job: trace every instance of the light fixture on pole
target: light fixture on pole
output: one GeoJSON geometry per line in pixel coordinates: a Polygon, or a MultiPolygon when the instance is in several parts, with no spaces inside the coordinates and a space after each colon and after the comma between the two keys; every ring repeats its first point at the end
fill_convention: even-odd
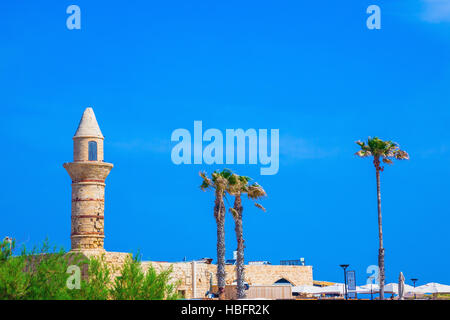
{"type": "MultiPolygon", "coordinates": [[[[418,281],[418,279],[417,278],[412,278],[411,280],[413,283],[414,290],[416,286],[416,281],[418,281]]],[[[416,299],[416,294],[414,291],[414,299],[416,299]]]]}
{"type": "Polygon", "coordinates": [[[373,276],[369,276],[366,278],[370,279],[370,290],[371,300],[373,300],[373,293],[372,289],[373,290],[372,288],[373,284],[372,282],[373,276]]]}
{"type": "Polygon", "coordinates": [[[349,266],[349,264],[341,264],[340,267],[342,267],[344,271],[344,289],[345,299],[347,300],[348,295],[347,294],[347,277],[346,270],[349,266]]]}

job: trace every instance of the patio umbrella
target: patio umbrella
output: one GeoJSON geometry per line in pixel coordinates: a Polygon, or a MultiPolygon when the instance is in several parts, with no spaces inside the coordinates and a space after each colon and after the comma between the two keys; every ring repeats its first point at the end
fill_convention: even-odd
{"type": "Polygon", "coordinates": [[[345,288],[344,284],[339,283],[335,283],[334,285],[323,287],[318,287],[318,289],[319,289],[317,293],[326,294],[335,294],[344,295],[345,291],[344,286],[345,288]]]}
{"type": "MultiPolygon", "coordinates": [[[[387,293],[394,294],[398,294],[400,297],[400,288],[399,284],[395,283],[390,283],[385,285],[385,292],[387,293]]],[[[415,291],[414,287],[403,283],[403,286],[402,293],[404,297],[405,293],[411,293],[415,291]]]]}
{"type": "Polygon", "coordinates": [[[414,291],[414,292],[419,294],[432,293],[450,293],[450,286],[437,283],[429,283],[415,288],[414,291]]]}
{"type": "Polygon", "coordinates": [[[404,285],[403,297],[409,296],[407,297],[413,297],[415,292],[416,293],[416,288],[415,288],[412,286],[405,284],[404,285]]]}
{"type": "Polygon", "coordinates": [[[379,285],[377,284],[370,284],[372,283],[361,286],[358,286],[357,289],[357,293],[368,294],[373,293],[377,293],[379,290],[379,285]]]}
{"type": "Polygon", "coordinates": [[[385,285],[385,292],[387,293],[394,294],[398,294],[399,290],[399,285],[396,283],[390,283],[385,285]]]}
{"type": "Polygon", "coordinates": [[[319,287],[307,285],[303,285],[301,286],[296,286],[292,287],[292,292],[299,293],[316,294],[320,294],[321,292],[322,287],[319,287]]]}
{"type": "Polygon", "coordinates": [[[402,272],[401,271],[399,275],[398,286],[398,291],[399,299],[402,300],[404,300],[403,299],[405,288],[404,289],[405,283],[405,278],[402,272]]]}
{"type": "Polygon", "coordinates": [[[404,277],[402,272],[400,272],[399,276],[398,291],[399,299],[402,300],[403,300],[404,293],[405,277],[404,277]]]}

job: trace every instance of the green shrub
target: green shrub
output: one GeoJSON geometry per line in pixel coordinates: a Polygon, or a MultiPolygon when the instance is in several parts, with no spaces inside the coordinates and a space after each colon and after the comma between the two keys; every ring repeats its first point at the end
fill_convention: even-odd
{"type": "MultiPolygon", "coordinates": [[[[51,248],[47,239],[39,249],[35,247],[30,252],[23,248],[20,255],[16,256],[10,254],[5,258],[4,254],[0,262],[0,299],[60,300],[61,299],[71,299],[75,293],[67,287],[66,283],[69,275],[66,272],[69,266],[73,264],[79,265],[86,264],[88,260],[83,260],[81,255],[73,255],[67,256],[63,249],[51,248]]],[[[12,245],[11,252],[15,249],[12,245]]]]}
{"type": "Polygon", "coordinates": [[[26,298],[27,290],[29,286],[29,277],[22,271],[26,268],[25,258],[22,256],[12,258],[10,253],[14,248],[14,243],[9,250],[5,249],[8,244],[4,240],[0,245],[1,248],[0,253],[0,299],[5,300],[18,299],[22,299],[26,298]]]}
{"type": "Polygon", "coordinates": [[[110,298],[111,278],[111,274],[109,269],[106,263],[103,255],[99,257],[93,257],[89,260],[88,275],[88,279],[84,279],[81,283],[81,290],[73,290],[78,292],[78,296],[74,297],[77,299],[88,300],[105,300],[110,298]]]}
{"type": "Polygon", "coordinates": [[[1,242],[0,243],[0,263],[1,261],[5,261],[7,260],[9,256],[11,256],[13,250],[15,246],[15,242],[13,239],[11,242],[5,239],[1,242]]]}
{"type": "Polygon", "coordinates": [[[141,268],[141,262],[136,258],[129,257],[120,271],[120,275],[113,282],[111,271],[106,262],[104,256],[99,256],[88,259],[80,254],[68,253],[61,249],[50,248],[47,239],[39,249],[35,248],[28,252],[24,247],[19,255],[13,256],[14,245],[7,253],[5,242],[0,243],[0,300],[15,300],[20,299],[43,300],[70,300],[74,299],[89,300],[97,300],[116,299],[125,300],[132,299],[136,300],[177,299],[176,284],[170,284],[171,268],[158,272],[151,266],[145,274],[141,268]],[[79,289],[69,289],[68,283],[71,274],[67,273],[71,265],[77,265],[82,271],[79,289]]]}
{"type": "Polygon", "coordinates": [[[133,258],[128,256],[121,271],[121,275],[115,279],[111,294],[113,299],[120,300],[164,300],[162,299],[172,300],[180,298],[176,292],[176,284],[170,284],[169,282],[172,271],[172,267],[159,273],[155,269],[151,264],[146,273],[143,272],[140,260],[136,254],[133,258]]]}
{"type": "Polygon", "coordinates": [[[25,253],[27,267],[26,268],[26,274],[30,277],[30,282],[26,299],[37,300],[65,300],[73,298],[77,293],[67,287],[67,280],[70,275],[66,273],[70,265],[78,265],[81,267],[89,261],[80,254],[75,254],[67,255],[65,251],[56,247],[50,248],[48,241],[46,240],[38,251],[35,247],[30,253],[25,253]]]}

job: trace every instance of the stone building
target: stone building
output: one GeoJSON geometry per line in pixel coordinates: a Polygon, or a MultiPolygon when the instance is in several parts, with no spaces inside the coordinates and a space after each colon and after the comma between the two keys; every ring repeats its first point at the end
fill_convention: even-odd
{"type": "MultiPolygon", "coordinates": [[[[108,264],[116,270],[120,269],[129,253],[113,252],[104,251],[104,222],[105,216],[104,211],[105,181],[114,164],[104,162],[103,149],[104,139],[92,108],[87,108],[83,114],[77,130],[73,138],[73,162],[63,164],[72,179],[71,240],[71,251],[80,252],[88,257],[102,254],[108,264]]],[[[172,280],[179,283],[178,290],[187,298],[202,298],[209,289],[211,277],[214,284],[217,284],[216,273],[216,265],[198,261],[169,263],[147,261],[142,263],[142,267],[146,271],[151,264],[158,270],[173,267],[172,280]]],[[[245,281],[251,285],[271,285],[277,282],[289,283],[295,285],[313,285],[312,266],[272,265],[245,265],[245,281]]],[[[226,265],[226,284],[232,284],[235,280],[235,265],[226,265]]]]}

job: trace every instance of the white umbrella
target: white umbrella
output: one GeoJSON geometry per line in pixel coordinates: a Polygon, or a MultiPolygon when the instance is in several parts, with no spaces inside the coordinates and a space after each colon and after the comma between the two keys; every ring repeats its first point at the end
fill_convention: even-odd
{"type": "Polygon", "coordinates": [[[367,285],[359,286],[357,288],[357,293],[365,294],[376,293],[379,291],[379,285],[377,284],[365,284],[367,285]]]}
{"type": "Polygon", "coordinates": [[[396,294],[398,294],[398,289],[399,285],[396,283],[390,283],[385,285],[385,293],[396,294]]]}
{"type": "Polygon", "coordinates": [[[400,272],[399,277],[398,287],[398,291],[399,299],[402,300],[403,300],[403,298],[405,290],[405,278],[402,272],[400,272]]]}
{"type": "Polygon", "coordinates": [[[450,293],[450,286],[437,283],[428,283],[428,284],[417,287],[412,291],[415,293],[421,294],[430,293],[450,293]]]}
{"type": "Polygon", "coordinates": [[[316,293],[327,294],[337,294],[344,295],[344,290],[345,292],[344,286],[345,288],[344,284],[339,283],[335,283],[334,285],[317,288],[321,290],[320,291],[316,293]]]}
{"type": "Polygon", "coordinates": [[[412,298],[416,299],[417,298],[422,298],[423,296],[423,294],[422,293],[406,292],[404,295],[405,298],[412,298]]]}
{"type": "Polygon", "coordinates": [[[417,288],[415,288],[412,286],[405,284],[404,285],[403,298],[408,297],[408,298],[415,297],[417,293],[418,294],[422,294],[416,291],[417,288]]]}
{"type": "Polygon", "coordinates": [[[414,292],[415,288],[412,286],[405,284],[404,285],[404,289],[403,293],[405,294],[406,293],[410,293],[414,292]]]}
{"type": "Polygon", "coordinates": [[[300,293],[315,294],[320,294],[322,288],[320,287],[305,285],[301,285],[303,286],[298,286],[292,287],[292,292],[300,293]]]}
{"type": "MultiPolygon", "coordinates": [[[[366,284],[366,285],[358,287],[357,288],[357,292],[360,293],[366,293],[364,294],[371,293],[378,293],[380,289],[378,284],[366,284]]],[[[396,283],[390,283],[385,285],[385,293],[396,294],[398,294],[398,284],[396,283]]],[[[413,286],[410,286],[405,284],[404,287],[404,293],[410,292],[409,293],[415,292],[413,286]]]]}
{"type": "MultiPolygon", "coordinates": [[[[385,285],[385,292],[388,293],[395,294],[399,294],[399,285],[396,283],[390,283],[385,285]]],[[[409,285],[404,284],[403,287],[404,293],[408,292],[412,292],[414,291],[414,287],[409,285]]]]}

